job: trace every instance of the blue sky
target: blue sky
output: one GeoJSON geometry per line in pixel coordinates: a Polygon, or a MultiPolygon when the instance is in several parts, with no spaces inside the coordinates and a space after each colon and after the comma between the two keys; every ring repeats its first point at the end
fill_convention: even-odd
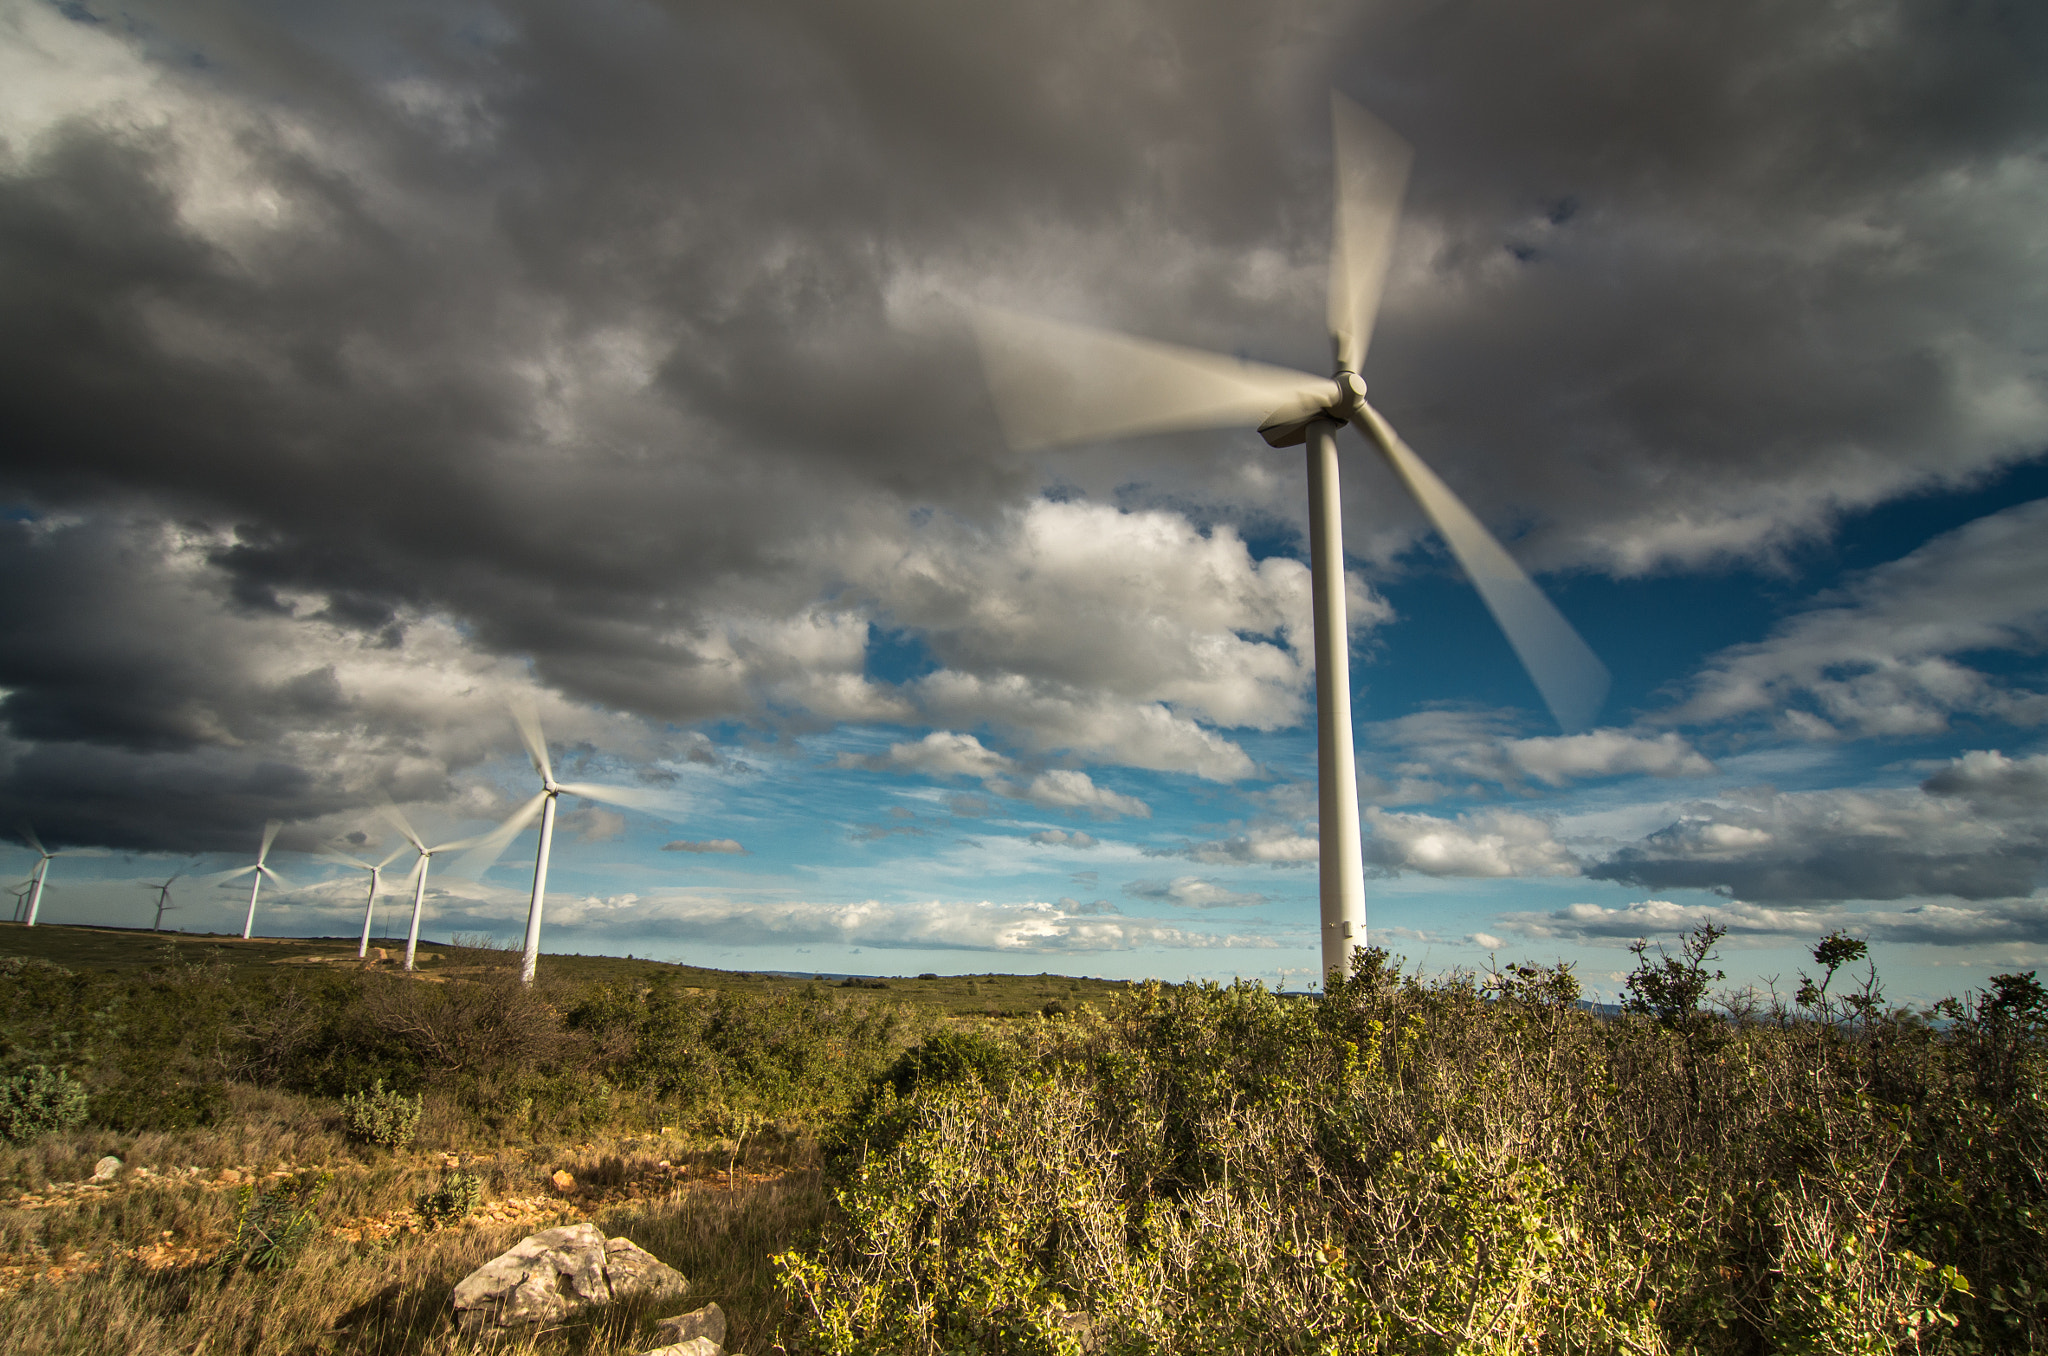
{"type": "MultiPolygon", "coordinates": [[[[1458,569],[1369,448],[1343,434],[1359,765],[1374,938],[1428,969],[1559,958],[1611,996],[1634,941],[1721,921],[1730,983],[1794,982],[1806,949],[1837,926],[1868,937],[1895,998],[1926,999],[2047,960],[2048,391],[2042,257],[2048,113],[2039,27],[1899,2],[1642,25],[1630,4],[1471,5],[1471,24],[1436,24],[1427,5],[1129,3],[1031,11],[611,3],[123,9],[0,4],[0,391],[15,431],[1,463],[0,813],[65,848],[43,907],[48,921],[146,923],[150,881],[182,868],[177,926],[238,929],[244,885],[200,879],[246,859],[272,817],[290,890],[265,893],[264,930],[352,934],[362,881],[316,854],[388,850],[387,795],[434,841],[482,832],[533,790],[506,703],[536,706],[560,767],[652,795],[661,815],[565,801],[549,887],[547,945],[749,969],[1313,978],[1316,826],[1301,455],[1229,429],[1026,454],[1004,442],[963,315],[989,303],[1320,372],[1330,192],[1326,89],[1346,89],[1414,143],[1416,160],[1367,375],[1375,403],[1529,568],[1614,674],[1594,729],[1562,736],[1458,569]]],[[[471,882],[435,864],[426,932],[519,933],[532,834],[471,882]]]]}

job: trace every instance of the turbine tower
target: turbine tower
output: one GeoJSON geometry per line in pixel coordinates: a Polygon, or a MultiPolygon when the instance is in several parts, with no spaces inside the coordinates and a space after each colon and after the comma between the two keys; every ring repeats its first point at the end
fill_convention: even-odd
{"type": "Polygon", "coordinates": [[[32,927],[37,924],[40,906],[51,860],[60,855],[102,855],[102,850],[93,848],[52,850],[45,846],[31,827],[25,825],[21,831],[23,839],[39,856],[30,878],[25,884],[25,925],[32,927]]]}
{"type": "Polygon", "coordinates": [[[1349,422],[1381,453],[1458,559],[1563,730],[1574,733],[1592,722],[1608,689],[1608,672],[1576,632],[1476,518],[1367,402],[1362,370],[1385,279],[1412,152],[1398,136],[1345,97],[1332,91],[1336,200],[1327,317],[1335,364],[1329,378],[1002,310],[977,310],[973,323],[996,409],[1012,446],[1026,450],[1172,430],[1253,425],[1272,447],[1306,445],[1317,701],[1321,942],[1323,973],[1348,974],[1351,951],[1367,940],[1350,696],[1337,429],[1349,422]]]}
{"type": "Polygon", "coordinates": [[[555,781],[537,712],[530,707],[514,704],[510,709],[534,768],[543,786],[494,832],[480,839],[460,869],[476,874],[490,865],[538,812],[542,816],[533,883],[524,937],[521,982],[530,986],[536,974],[539,940],[557,797],[564,793],[639,810],[661,810],[661,796],[647,791],[582,782],[568,783],[555,781]]]}
{"type": "Polygon", "coordinates": [[[281,827],[281,821],[271,820],[265,824],[257,859],[253,864],[221,873],[215,878],[222,883],[247,874],[252,876],[251,889],[244,927],[241,934],[242,940],[249,940],[252,934],[254,917],[261,885],[267,877],[281,888],[289,888],[283,877],[267,865],[267,856],[281,827]]]}
{"type": "Polygon", "coordinates": [[[46,848],[31,828],[26,828],[23,833],[30,845],[39,855],[39,860],[33,869],[26,898],[25,926],[32,927],[36,925],[50,861],[58,854],[46,848]]]}
{"type": "Polygon", "coordinates": [[[143,887],[158,890],[155,918],[152,927],[152,932],[160,932],[162,918],[165,912],[175,910],[178,906],[170,902],[170,888],[175,881],[185,873],[179,872],[161,882],[142,882],[143,887]]]}
{"type": "Polygon", "coordinates": [[[368,942],[372,929],[375,904],[382,887],[381,872],[402,854],[408,843],[402,843],[380,862],[373,864],[337,850],[330,850],[324,855],[368,872],[370,877],[358,955],[359,959],[366,959],[368,942]]]}
{"type": "MultiPolygon", "coordinates": [[[[422,917],[425,886],[432,857],[437,854],[471,847],[484,840],[477,837],[466,838],[428,847],[395,805],[387,801],[379,806],[380,811],[401,833],[418,855],[412,871],[413,898],[404,963],[405,970],[413,971],[422,917]]],[[[366,956],[369,923],[367,911],[359,958],[366,956]]],[[[371,902],[375,897],[378,868],[372,868],[371,902]]]]}

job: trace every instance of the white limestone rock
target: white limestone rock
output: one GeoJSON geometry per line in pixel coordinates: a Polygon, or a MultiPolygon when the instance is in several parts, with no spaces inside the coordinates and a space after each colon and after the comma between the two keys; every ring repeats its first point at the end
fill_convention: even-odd
{"type": "Polygon", "coordinates": [[[595,1225],[587,1222],[537,1232],[465,1277],[455,1288],[452,1301],[460,1327],[466,1330],[504,1328],[556,1321],[580,1309],[637,1294],[658,1296],[681,1293],[688,1285],[686,1278],[623,1237],[606,1240],[595,1225]]]}
{"type": "Polygon", "coordinates": [[[713,1344],[722,1344],[727,1330],[727,1320],[720,1306],[714,1302],[694,1311],[660,1320],[656,1323],[657,1334],[666,1344],[679,1344],[698,1337],[708,1338],[713,1344]]]}

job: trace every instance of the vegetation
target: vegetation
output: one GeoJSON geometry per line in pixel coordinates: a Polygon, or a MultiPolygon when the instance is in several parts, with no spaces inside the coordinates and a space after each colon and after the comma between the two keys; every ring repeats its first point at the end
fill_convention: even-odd
{"type": "MultiPolygon", "coordinates": [[[[810,977],[727,976],[640,961],[549,967],[533,990],[488,946],[442,947],[419,977],[279,946],[263,965],[208,942],[165,945],[72,929],[0,930],[0,951],[30,936],[44,957],[0,960],[0,1096],[41,1118],[0,1152],[0,1325],[16,1352],[401,1353],[464,1350],[446,1316],[453,1283],[530,1231],[581,1218],[633,1239],[692,1278],[689,1306],[717,1300],[732,1319],[728,1347],[753,1353],[1668,1352],[2048,1351],[2048,993],[2027,974],[1919,1014],[1889,1007],[1864,943],[1840,933],[1822,940],[1790,1004],[1716,992],[1715,930],[1639,953],[1620,1016],[1587,1010],[1568,968],[1527,966],[1429,979],[1374,951],[1321,999],[1275,995],[1256,985],[1094,985],[1047,976],[891,977],[884,989],[810,977]],[[86,1181],[108,1152],[126,1164],[110,1182],[86,1181]],[[60,954],[68,931],[91,959],[60,954]]],[[[505,1348],[608,1356],[649,1348],[656,1311],[624,1303],[505,1348]]]]}
{"type": "Polygon", "coordinates": [[[1688,937],[1678,956],[1642,950],[1624,1016],[1609,1021],[1582,1008],[1568,968],[1525,967],[1428,981],[1373,951],[1320,1002],[1288,1002],[1254,985],[1148,986],[1102,1015],[1040,1024],[1013,1040],[1014,1058],[941,1046],[901,1058],[849,1119],[837,1169],[839,1213],[820,1242],[784,1256],[785,1286],[808,1320],[802,1343],[829,1352],[1746,1352],[2039,1351],[2048,1348],[2048,1068],[2048,996],[2031,976],[2000,976],[1989,993],[1924,1016],[1826,997],[1835,972],[1864,953],[1838,934],[1815,949],[1825,974],[1800,990],[1803,1013],[1737,998],[1737,1017],[1707,1010],[1717,929],[1688,937]]]}

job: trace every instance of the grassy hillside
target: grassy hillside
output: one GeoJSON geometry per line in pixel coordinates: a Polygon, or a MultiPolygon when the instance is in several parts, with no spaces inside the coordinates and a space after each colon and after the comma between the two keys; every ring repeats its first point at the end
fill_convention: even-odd
{"type": "MultiPolygon", "coordinates": [[[[544,953],[539,964],[549,978],[570,984],[650,984],[660,977],[708,992],[730,991],[762,995],[795,991],[808,984],[889,996],[890,1000],[953,1014],[1016,1017],[1039,1013],[1049,1002],[1072,1008],[1086,1001],[1101,1004],[1126,987],[1120,982],[1052,975],[882,976],[845,980],[718,970],[643,959],[544,953]]],[[[373,939],[368,967],[357,959],[358,938],[253,938],[246,942],[234,934],[156,933],[141,929],[0,923],[0,954],[39,959],[79,971],[103,973],[148,969],[174,953],[182,964],[220,966],[238,973],[270,972],[272,967],[325,967],[384,970],[402,967],[404,940],[373,939]]],[[[422,937],[416,959],[420,972],[432,976],[473,975],[504,963],[502,951],[422,937]]]]}

